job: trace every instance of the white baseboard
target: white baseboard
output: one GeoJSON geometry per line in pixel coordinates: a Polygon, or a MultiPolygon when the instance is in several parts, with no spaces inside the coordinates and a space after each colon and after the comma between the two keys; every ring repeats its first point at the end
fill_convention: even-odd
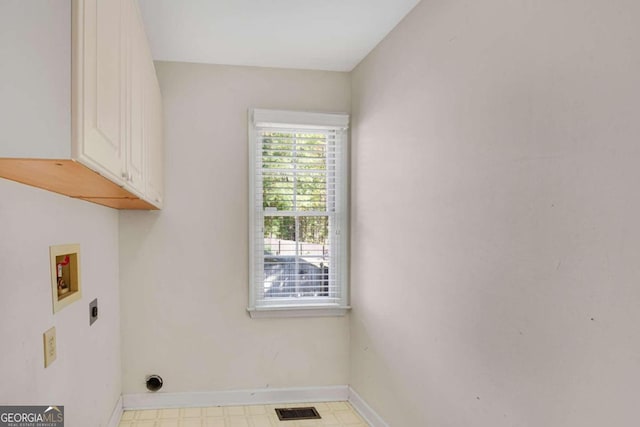
{"type": "Polygon", "coordinates": [[[107,425],[107,427],[118,427],[118,426],[120,422],[123,411],[123,400],[122,396],[120,396],[114,408],[111,416],[107,425]]]}
{"type": "Polygon", "coordinates": [[[352,406],[371,427],[389,427],[387,423],[376,413],[356,391],[349,387],[349,393],[348,400],[352,406]]]}
{"type": "Polygon", "coordinates": [[[248,390],[199,392],[167,393],[159,392],[152,393],[128,394],[123,394],[123,409],[154,409],[178,407],[196,407],[265,404],[345,401],[349,400],[349,386],[342,386],[311,387],[297,388],[263,389],[248,390]]]}

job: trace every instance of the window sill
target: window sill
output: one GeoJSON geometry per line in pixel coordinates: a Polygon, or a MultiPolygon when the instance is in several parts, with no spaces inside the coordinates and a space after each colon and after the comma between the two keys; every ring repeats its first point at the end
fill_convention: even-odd
{"type": "Polygon", "coordinates": [[[306,307],[302,306],[285,307],[279,306],[276,307],[246,308],[252,318],[284,318],[307,317],[340,317],[345,315],[352,308],[349,306],[310,306],[306,307]]]}

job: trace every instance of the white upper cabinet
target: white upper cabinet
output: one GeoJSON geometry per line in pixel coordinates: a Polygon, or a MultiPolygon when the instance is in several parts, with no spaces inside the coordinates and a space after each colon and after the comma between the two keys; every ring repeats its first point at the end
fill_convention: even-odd
{"type": "Polygon", "coordinates": [[[127,82],[128,92],[128,121],[127,125],[128,141],[125,157],[125,179],[132,190],[145,194],[146,183],[145,170],[149,162],[146,153],[146,138],[144,126],[145,116],[145,79],[155,79],[155,72],[151,75],[147,73],[148,68],[153,68],[152,60],[148,52],[147,42],[142,23],[137,10],[133,3],[128,2],[129,10],[127,14],[128,19],[129,39],[127,52],[128,64],[127,82]]]}
{"type": "MultiPolygon", "coordinates": [[[[163,207],[164,190],[163,179],[164,160],[163,133],[163,113],[162,102],[159,85],[156,79],[146,79],[147,95],[148,100],[145,110],[145,133],[147,137],[147,157],[149,160],[147,171],[147,193],[152,203],[159,208],[163,207]]],[[[153,67],[150,67],[147,72],[155,74],[153,67]]]]}
{"type": "Polygon", "coordinates": [[[0,176],[108,206],[127,209],[158,209],[162,204],[162,162],[163,156],[161,95],[142,20],[135,0],[59,0],[55,2],[0,2],[0,49],[3,53],[0,75],[3,87],[0,103],[0,113],[9,120],[0,129],[0,176]]]}
{"type": "Polygon", "coordinates": [[[81,93],[76,120],[80,127],[76,141],[78,160],[109,178],[118,181],[126,178],[124,167],[124,157],[127,139],[126,125],[127,103],[127,30],[126,26],[127,14],[127,0],[81,0],[73,3],[79,18],[77,32],[74,36],[76,43],[74,51],[75,59],[80,63],[76,75],[78,88],[81,93]]]}

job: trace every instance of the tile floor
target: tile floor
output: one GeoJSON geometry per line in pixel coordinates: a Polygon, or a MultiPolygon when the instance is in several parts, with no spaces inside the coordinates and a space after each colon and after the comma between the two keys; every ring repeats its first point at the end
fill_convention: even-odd
{"type": "Polygon", "coordinates": [[[328,402],[322,403],[287,404],[191,408],[178,408],[168,409],[124,411],[119,427],[322,427],[326,426],[337,427],[368,427],[367,423],[361,418],[348,402],[328,402]],[[314,406],[318,411],[322,418],[317,420],[291,421],[279,421],[274,409],[284,407],[305,407],[314,406]]]}

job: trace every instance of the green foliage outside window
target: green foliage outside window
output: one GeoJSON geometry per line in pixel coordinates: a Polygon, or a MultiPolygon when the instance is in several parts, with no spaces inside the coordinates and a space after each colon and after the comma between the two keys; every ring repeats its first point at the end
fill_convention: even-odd
{"type": "MultiPolygon", "coordinates": [[[[333,152],[328,148],[326,135],[315,133],[297,133],[263,132],[262,152],[263,158],[262,172],[263,176],[263,207],[267,210],[276,210],[280,212],[318,211],[327,212],[327,167],[333,166],[326,163],[333,161],[333,152]]],[[[329,228],[327,216],[308,216],[304,217],[284,216],[264,216],[264,237],[320,244],[327,243],[329,228]],[[298,230],[298,236],[296,236],[296,222],[298,230]]]]}

